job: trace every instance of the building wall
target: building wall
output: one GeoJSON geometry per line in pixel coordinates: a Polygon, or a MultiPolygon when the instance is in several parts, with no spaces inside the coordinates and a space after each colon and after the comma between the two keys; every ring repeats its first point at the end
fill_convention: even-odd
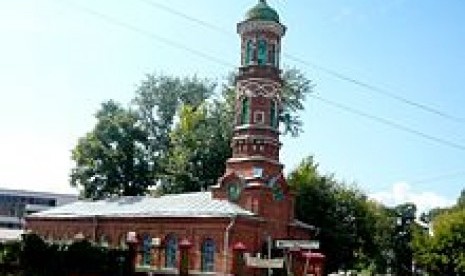
{"type": "MultiPolygon", "coordinates": [[[[194,270],[201,271],[201,245],[207,239],[212,239],[215,244],[215,271],[222,272],[226,269],[224,265],[226,259],[226,268],[229,273],[232,263],[232,246],[241,241],[246,247],[248,252],[254,254],[261,251],[268,235],[274,238],[287,238],[291,234],[295,234],[299,232],[288,227],[287,233],[282,233],[282,229],[277,230],[266,221],[247,218],[236,218],[229,232],[228,249],[225,256],[224,245],[226,228],[231,224],[231,219],[226,218],[99,218],[49,219],[29,217],[27,223],[27,228],[45,239],[59,241],[72,240],[76,234],[81,233],[89,240],[98,243],[103,235],[111,247],[120,247],[128,232],[136,232],[140,241],[144,235],[148,235],[152,238],[161,238],[161,248],[154,248],[152,252],[152,266],[159,268],[165,265],[164,242],[166,237],[171,234],[177,237],[178,242],[186,237],[192,244],[190,251],[190,267],[194,270]]],[[[309,234],[302,231],[294,238],[304,238],[309,239],[309,234]]],[[[256,271],[250,270],[248,275],[255,275],[256,271]]]]}
{"type": "Polygon", "coordinates": [[[41,211],[53,207],[72,202],[77,200],[77,196],[73,195],[62,195],[58,194],[34,192],[21,190],[16,190],[0,189],[0,228],[21,229],[24,224],[23,218],[27,215],[36,211],[41,211]]]}

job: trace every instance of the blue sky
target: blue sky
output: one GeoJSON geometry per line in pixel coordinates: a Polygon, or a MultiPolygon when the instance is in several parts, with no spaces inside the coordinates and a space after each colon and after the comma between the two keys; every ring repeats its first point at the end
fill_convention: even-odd
{"type": "MultiPolygon", "coordinates": [[[[282,45],[285,52],[306,61],[380,88],[388,92],[446,113],[454,120],[417,108],[332,76],[319,69],[283,57],[283,65],[301,68],[316,85],[314,93],[320,97],[372,115],[424,134],[456,144],[454,147],[406,132],[338,108],[313,98],[306,100],[304,133],[298,138],[283,138],[282,160],[288,171],[296,166],[303,157],[314,154],[323,171],[334,173],[340,179],[356,183],[368,193],[390,204],[412,199],[424,207],[449,204],[456,199],[465,182],[465,116],[463,87],[465,83],[465,2],[458,0],[439,1],[429,0],[374,0],[370,1],[338,0],[287,1],[269,0],[269,4],[277,8],[288,31],[282,45]]],[[[25,1],[1,0],[0,5],[0,126],[0,187],[69,192],[68,175],[71,167],[70,152],[79,137],[92,128],[94,122],[93,115],[103,101],[111,98],[127,104],[145,74],[154,72],[178,75],[194,75],[221,80],[235,67],[214,62],[160,41],[158,36],[207,54],[228,64],[237,65],[239,57],[239,41],[234,27],[255,0],[218,1],[210,0],[120,0],[33,0],[25,1]],[[219,32],[160,9],[157,3],[212,24],[225,32],[219,32]]]]}

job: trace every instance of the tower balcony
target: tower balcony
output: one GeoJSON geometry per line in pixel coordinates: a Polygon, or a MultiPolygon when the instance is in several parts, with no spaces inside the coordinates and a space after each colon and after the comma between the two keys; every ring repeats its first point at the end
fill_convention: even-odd
{"type": "Polygon", "coordinates": [[[275,80],[279,82],[281,82],[281,70],[273,65],[249,65],[247,66],[239,67],[239,72],[236,78],[236,80],[241,80],[249,78],[266,78],[275,80]]]}

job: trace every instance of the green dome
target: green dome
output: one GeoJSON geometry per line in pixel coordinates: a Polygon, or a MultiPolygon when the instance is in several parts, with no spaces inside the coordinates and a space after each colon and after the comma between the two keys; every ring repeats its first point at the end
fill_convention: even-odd
{"type": "Polygon", "coordinates": [[[269,21],[273,21],[279,23],[279,16],[277,12],[267,4],[265,0],[260,0],[258,4],[248,11],[246,15],[246,20],[269,21]]]}

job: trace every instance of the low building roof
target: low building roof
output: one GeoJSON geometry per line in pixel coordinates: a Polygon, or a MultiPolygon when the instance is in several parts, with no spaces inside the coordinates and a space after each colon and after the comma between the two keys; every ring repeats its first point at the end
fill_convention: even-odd
{"type": "Polygon", "coordinates": [[[233,203],[226,200],[216,199],[212,198],[211,192],[197,192],[195,193],[190,193],[171,195],[167,195],[159,197],[144,196],[130,197],[119,197],[96,201],[79,201],[40,212],[27,216],[33,218],[61,218],[92,217],[96,216],[105,217],[208,217],[255,216],[255,214],[233,203]]]}
{"type": "Polygon", "coordinates": [[[18,229],[0,229],[0,242],[17,241],[21,240],[21,235],[24,234],[24,230],[18,229]]]}

